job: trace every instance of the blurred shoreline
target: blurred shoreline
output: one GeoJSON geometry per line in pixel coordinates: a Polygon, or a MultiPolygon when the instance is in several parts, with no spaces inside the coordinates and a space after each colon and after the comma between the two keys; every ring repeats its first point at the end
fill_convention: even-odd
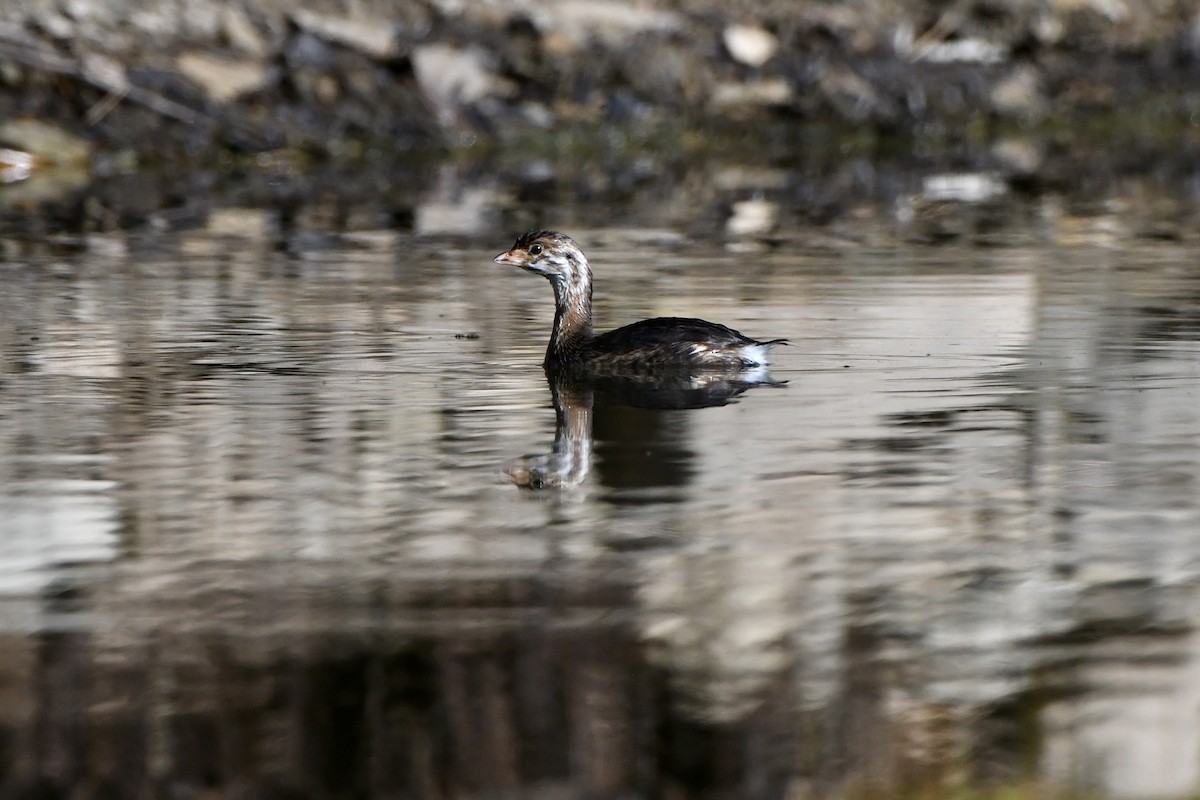
{"type": "MultiPolygon", "coordinates": [[[[0,10],[0,212],[19,228],[32,223],[53,231],[139,227],[154,215],[171,220],[200,196],[223,190],[237,196],[265,194],[270,205],[313,194],[312,174],[324,176],[319,188],[351,207],[446,183],[470,187],[480,173],[493,173],[515,200],[550,196],[564,206],[636,193],[649,185],[694,185],[731,203],[759,197],[804,209],[808,222],[821,224],[876,202],[889,206],[946,175],[976,176],[929,193],[938,202],[989,189],[1093,198],[1122,193],[1120,184],[1134,175],[1167,194],[1193,196],[1200,135],[1200,12],[1195,3],[1072,2],[975,4],[785,3],[552,3],[518,0],[481,5],[450,3],[242,3],[208,0],[60,4],[33,0],[0,10]]],[[[402,201],[382,208],[403,229],[412,210],[402,201]]]]}

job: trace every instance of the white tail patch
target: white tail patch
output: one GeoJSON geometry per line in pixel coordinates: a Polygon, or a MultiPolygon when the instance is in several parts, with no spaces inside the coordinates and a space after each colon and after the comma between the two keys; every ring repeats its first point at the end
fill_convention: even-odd
{"type": "Polygon", "coordinates": [[[754,362],[758,366],[765,366],[770,363],[769,358],[770,345],[747,345],[739,349],[740,353],[744,359],[754,362]]]}

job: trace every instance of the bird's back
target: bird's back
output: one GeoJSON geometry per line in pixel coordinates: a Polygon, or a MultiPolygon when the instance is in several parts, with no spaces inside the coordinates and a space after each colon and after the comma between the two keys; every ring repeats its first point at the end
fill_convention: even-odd
{"type": "Polygon", "coordinates": [[[769,348],[785,340],[758,341],[745,336],[727,326],[695,318],[661,317],[640,321],[596,336],[589,345],[589,360],[598,364],[659,366],[664,365],[703,367],[738,368],[766,364],[769,348]]]}

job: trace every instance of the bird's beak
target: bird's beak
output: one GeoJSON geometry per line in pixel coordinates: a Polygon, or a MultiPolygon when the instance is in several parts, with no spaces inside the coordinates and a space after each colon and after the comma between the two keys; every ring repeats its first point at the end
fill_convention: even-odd
{"type": "Polygon", "coordinates": [[[493,258],[495,263],[515,266],[522,266],[523,260],[517,250],[509,250],[493,258]]]}

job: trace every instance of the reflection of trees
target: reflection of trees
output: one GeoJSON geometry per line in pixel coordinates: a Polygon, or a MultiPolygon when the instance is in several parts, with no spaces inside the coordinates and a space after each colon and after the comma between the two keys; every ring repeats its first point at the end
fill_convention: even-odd
{"type": "Polygon", "coordinates": [[[626,558],[526,571],[479,563],[454,564],[452,573],[345,566],[260,565],[208,563],[170,574],[155,565],[115,586],[94,588],[74,602],[105,622],[92,633],[54,633],[6,638],[0,663],[0,738],[6,745],[1,794],[152,796],[193,792],[277,797],[448,797],[556,789],[568,796],[639,795],[781,797],[798,784],[825,791],[853,775],[903,781],[914,751],[890,710],[894,674],[878,665],[879,640],[855,643],[842,694],[805,708],[789,675],[807,666],[795,660],[753,677],[755,702],[719,722],[696,714],[690,689],[644,658],[635,588],[640,571],[626,558]]]}
{"type": "Polygon", "coordinates": [[[12,637],[4,644],[4,699],[0,730],[6,749],[2,789],[6,797],[25,791],[159,795],[181,791],[249,791],[267,796],[438,797],[562,782],[586,792],[610,792],[651,780],[638,757],[655,719],[652,675],[624,630],[627,591],[618,574],[571,571],[574,585],[558,587],[553,579],[514,574],[431,585],[419,576],[395,581],[378,572],[361,591],[339,589],[343,576],[259,584],[252,569],[214,565],[172,581],[167,599],[133,593],[97,598],[98,611],[122,621],[107,632],[12,637]]]}

